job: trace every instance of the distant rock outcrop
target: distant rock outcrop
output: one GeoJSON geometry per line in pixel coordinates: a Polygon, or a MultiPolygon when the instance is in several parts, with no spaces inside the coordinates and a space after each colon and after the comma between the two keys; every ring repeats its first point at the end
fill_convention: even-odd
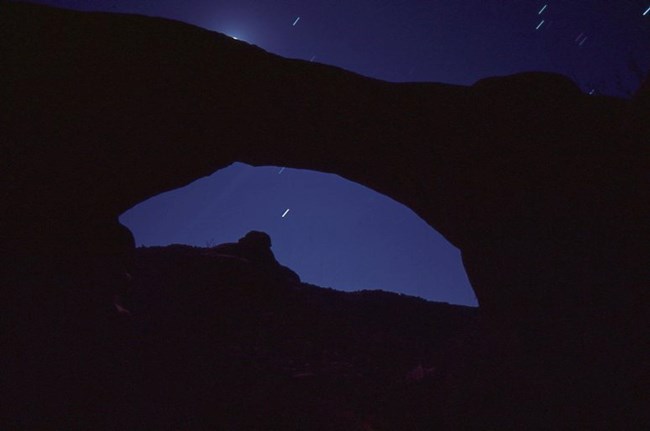
{"type": "MultiPolygon", "coordinates": [[[[0,180],[3,207],[0,217],[0,252],[4,259],[2,297],[12,340],[32,339],[24,355],[34,358],[47,351],[53,333],[65,333],[76,349],[54,348],[61,359],[70,351],[81,352],[81,340],[97,340],[97,333],[85,328],[101,310],[103,276],[95,271],[97,258],[113,246],[112,233],[120,213],[151,196],[179,187],[237,161],[256,165],[287,166],[335,173],[381,192],[410,207],[462,251],[463,261],[490,333],[484,340],[499,340],[509,361],[476,363],[486,376],[525,370],[544,383],[534,416],[539,418],[556,391],[574,394],[563,399],[579,406],[581,421],[618,399],[612,420],[621,423],[635,417],[643,403],[640,395],[625,403],[620,400],[635,392],[634,375],[644,375],[641,360],[648,342],[650,259],[649,121],[647,84],[632,101],[582,94],[568,79],[551,74],[533,73],[482,80],[470,87],[430,83],[389,84],[325,65],[285,59],[227,36],[169,20],[127,15],[73,12],[24,3],[1,1],[0,6],[0,180]],[[28,317],[41,313],[49,316],[41,326],[28,317]],[[545,358],[547,368],[539,368],[535,358],[545,358]],[[593,376],[608,376],[596,385],[593,376]]],[[[491,398],[484,389],[495,381],[470,378],[469,368],[464,368],[468,406],[475,399],[491,398]]],[[[12,388],[20,388],[20,361],[13,363],[12,388]]],[[[518,401],[515,391],[502,388],[498,399],[518,401]]],[[[474,417],[490,419],[490,411],[474,408],[474,417]]],[[[88,351],[74,360],[90,360],[88,351]]]]}
{"type": "Polygon", "coordinates": [[[265,271],[270,275],[288,283],[300,283],[300,277],[293,271],[287,267],[278,263],[271,249],[272,244],[270,236],[266,232],[250,231],[236,243],[224,243],[211,248],[208,254],[214,256],[225,258],[234,258],[241,259],[249,263],[256,269],[265,271]]]}

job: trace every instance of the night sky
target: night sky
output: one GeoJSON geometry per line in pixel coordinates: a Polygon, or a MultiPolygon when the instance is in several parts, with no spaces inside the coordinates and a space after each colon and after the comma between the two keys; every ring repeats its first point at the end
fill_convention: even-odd
{"type": "MultiPolygon", "coordinates": [[[[391,81],[429,81],[468,85],[481,78],[533,70],[559,72],[571,77],[587,93],[629,97],[639,84],[640,77],[650,69],[650,0],[587,0],[583,1],[483,0],[448,1],[382,0],[324,0],[306,1],[261,0],[49,1],[36,2],[75,9],[135,13],[172,18],[230,35],[279,55],[335,65],[364,75],[391,81]]],[[[382,289],[458,304],[477,305],[457,250],[411,211],[388,198],[333,175],[278,167],[254,168],[237,163],[187,187],[157,196],[123,214],[120,220],[134,232],[138,244],[147,246],[180,243],[203,246],[235,241],[251,229],[267,231],[273,239],[273,250],[280,262],[299,273],[303,281],[343,290],[382,289]]]]}

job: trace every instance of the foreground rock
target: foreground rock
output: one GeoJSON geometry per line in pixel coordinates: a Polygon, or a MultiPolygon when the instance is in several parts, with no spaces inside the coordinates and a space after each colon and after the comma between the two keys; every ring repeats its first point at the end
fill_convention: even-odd
{"type": "MultiPolygon", "coordinates": [[[[50,342],[47,357],[31,360],[32,367],[12,366],[11,371],[22,370],[29,375],[9,376],[9,381],[21,386],[11,399],[3,399],[3,429],[47,428],[70,429],[81,424],[97,429],[218,429],[241,430],[277,429],[296,430],[360,430],[378,426],[403,429],[405,419],[415,424],[430,423],[432,413],[424,397],[441,381],[448,366],[445,351],[458,344],[476,325],[477,309],[430,302],[383,291],[342,292],[301,283],[292,278],[280,277],[282,266],[253,262],[217,252],[233,245],[203,248],[178,245],[137,249],[130,296],[123,302],[131,314],[121,315],[115,310],[92,316],[93,334],[102,336],[100,341],[73,327],[50,342]],[[65,338],[81,337],[75,350],[69,350],[73,342],[65,338]]],[[[33,320],[42,321],[43,316],[33,316],[33,320]]]]}

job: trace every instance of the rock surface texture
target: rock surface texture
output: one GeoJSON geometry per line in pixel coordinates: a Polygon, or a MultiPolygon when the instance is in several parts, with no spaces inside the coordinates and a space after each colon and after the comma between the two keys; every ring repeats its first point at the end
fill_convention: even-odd
{"type": "MultiPolygon", "coordinates": [[[[461,250],[465,267],[480,304],[484,334],[473,345],[475,360],[467,360],[446,382],[453,396],[443,422],[451,428],[463,425],[567,424],[640,425],[647,417],[649,366],[645,355],[649,340],[650,203],[649,182],[650,97],[647,83],[632,100],[586,95],[563,76],[535,72],[485,79],[469,87],[430,83],[389,83],[367,78],[330,66],[282,58],[226,36],[170,20],[127,15],[76,12],[2,0],[0,6],[0,184],[2,195],[0,238],[4,332],[9,350],[3,349],[5,395],[38,390],[38,378],[54,386],[81,388],[88,384],[75,367],[89,367],[90,350],[102,351],[104,321],[113,323],[105,279],[120,280],[127,268],[133,242],[116,221],[122,212],[154,195],[179,187],[237,161],[255,165],[288,166],[338,174],[391,197],[409,207],[461,250]],[[60,368],[60,381],[40,361],[44,353],[60,368]]],[[[64,411],[43,412],[28,417],[66,417],[64,411]]],[[[13,412],[39,409],[36,401],[27,408],[17,403],[13,412]]],[[[111,403],[100,397],[85,403],[111,403]]]]}

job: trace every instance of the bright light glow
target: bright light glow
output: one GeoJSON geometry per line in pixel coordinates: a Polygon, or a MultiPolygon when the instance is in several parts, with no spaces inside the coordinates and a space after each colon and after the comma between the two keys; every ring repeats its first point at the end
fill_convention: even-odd
{"type": "Polygon", "coordinates": [[[241,29],[218,29],[217,32],[221,33],[230,38],[237,41],[249,43],[249,38],[250,34],[247,34],[241,31],[241,29]]]}
{"type": "Polygon", "coordinates": [[[282,218],[283,218],[287,215],[290,210],[291,209],[286,209],[286,211],[282,214],[282,218]]]}
{"type": "Polygon", "coordinates": [[[650,14],[650,7],[648,7],[648,8],[643,14],[643,16],[646,16],[649,12],[650,14]]]}
{"type": "Polygon", "coordinates": [[[537,31],[542,25],[543,25],[544,21],[543,19],[538,25],[536,28],[537,31]]]}
{"type": "Polygon", "coordinates": [[[545,4],[538,13],[538,15],[541,15],[547,7],[549,5],[545,4]]]}
{"type": "Polygon", "coordinates": [[[297,24],[300,19],[300,17],[297,17],[293,23],[293,27],[294,26],[297,24]]]}

